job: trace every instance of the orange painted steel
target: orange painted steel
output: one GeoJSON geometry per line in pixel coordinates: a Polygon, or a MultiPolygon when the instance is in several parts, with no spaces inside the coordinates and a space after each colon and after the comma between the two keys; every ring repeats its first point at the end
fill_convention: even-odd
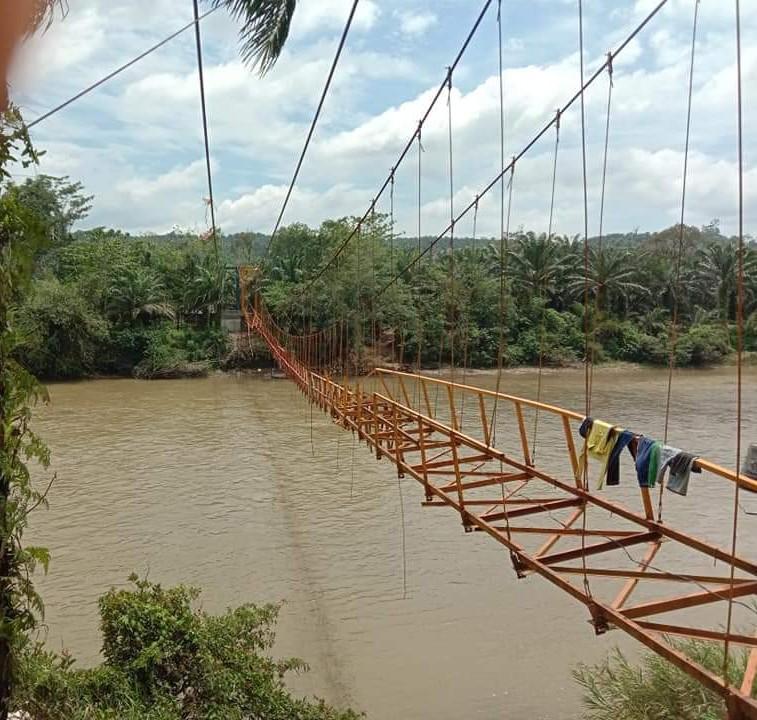
{"type": "MultiPolygon", "coordinates": [[[[575,437],[583,415],[529,399],[398,370],[376,368],[355,387],[335,380],[326,372],[317,372],[302,360],[292,337],[278,328],[257,299],[251,309],[243,295],[242,309],[250,330],[263,338],[276,361],[309,400],[331,416],[336,424],[355,433],[379,457],[392,461],[400,477],[411,476],[423,486],[426,506],[453,508],[467,532],[483,532],[506,548],[517,576],[539,575],[585,606],[597,635],[617,627],[666,659],[724,699],[730,720],[757,720],[757,701],[751,697],[751,681],[757,672],[757,642],[753,634],[731,633],[728,642],[751,650],[746,679],[740,688],[695,662],[672,637],[724,642],[726,635],[720,628],[703,626],[702,613],[686,611],[735,598],[747,604],[757,598],[757,564],[655,519],[648,489],[640,488],[638,511],[607,499],[606,493],[595,489],[596,477],[585,484],[575,437]],[[553,452],[544,465],[535,466],[529,446],[525,412],[539,408],[553,452]],[[732,584],[728,572],[705,574],[717,560],[738,571],[732,584]],[[678,613],[672,622],[649,620],[665,613],[678,613]],[[657,595],[662,583],[674,586],[670,595],[657,595]],[[665,555],[676,571],[657,566],[665,555]],[[629,603],[643,588],[643,599],[629,603]]],[[[747,490],[757,491],[757,483],[706,460],[697,461],[704,474],[739,484],[747,490]]]]}

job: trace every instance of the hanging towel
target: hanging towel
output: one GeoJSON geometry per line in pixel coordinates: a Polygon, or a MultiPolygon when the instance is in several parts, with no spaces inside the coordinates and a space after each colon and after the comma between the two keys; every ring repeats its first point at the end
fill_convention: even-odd
{"type": "Polygon", "coordinates": [[[583,475],[585,469],[584,465],[586,454],[596,459],[603,461],[603,467],[599,477],[601,482],[605,473],[608,459],[616,440],[616,435],[612,432],[614,427],[603,421],[594,420],[592,424],[591,429],[586,440],[586,452],[582,452],[579,462],[579,478],[583,475]]]}
{"type": "Polygon", "coordinates": [[[663,445],[660,449],[658,470],[655,479],[657,484],[662,482],[666,471],[672,460],[682,452],[680,449],[667,445],[663,445]]]}
{"type": "Polygon", "coordinates": [[[635,467],[636,467],[638,483],[640,487],[649,487],[648,483],[651,454],[656,441],[641,435],[638,439],[635,467]]]}
{"type": "Polygon", "coordinates": [[[608,459],[607,466],[607,486],[615,486],[619,485],[620,477],[620,457],[623,450],[629,445],[636,435],[629,431],[616,428],[614,432],[616,433],[616,440],[608,459]]]}
{"type": "Polygon", "coordinates": [[[672,492],[685,496],[687,493],[690,474],[692,471],[696,473],[701,473],[701,468],[693,468],[693,464],[697,458],[695,455],[685,452],[681,452],[672,459],[669,464],[670,471],[667,485],[667,489],[672,492]]]}

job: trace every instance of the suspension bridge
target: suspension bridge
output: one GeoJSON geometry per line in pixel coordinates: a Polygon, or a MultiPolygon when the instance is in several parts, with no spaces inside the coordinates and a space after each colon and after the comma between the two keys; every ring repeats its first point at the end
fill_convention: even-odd
{"type": "MultiPolygon", "coordinates": [[[[466,533],[483,533],[503,548],[517,577],[539,576],[582,605],[596,634],[620,630],[667,660],[724,700],[729,720],[757,720],[757,700],[751,696],[757,675],[757,635],[736,628],[736,611],[756,625],[757,563],[738,551],[739,492],[757,492],[757,481],[740,472],[743,332],[744,322],[744,218],[741,41],[739,0],[735,0],[739,265],[737,269],[736,463],[733,470],[700,457],[692,460],[698,483],[719,483],[734,493],[731,548],[724,548],[700,536],[693,527],[682,531],[663,520],[663,481],[657,491],[641,482],[635,507],[620,504],[601,482],[606,469],[591,460],[587,426],[590,422],[592,377],[592,289],[588,263],[589,251],[585,99],[587,88],[606,77],[607,92],[598,243],[602,244],[615,60],[668,4],[659,0],[588,78],[585,73],[582,1],[578,0],[578,88],[518,152],[505,161],[505,106],[501,0],[486,0],[429,104],[365,212],[328,261],[310,276],[296,299],[304,315],[299,335],[283,329],[267,310],[260,291],[261,267],[239,269],[240,308],[247,331],[262,338],[276,362],[312,405],[327,413],[338,427],[352,433],[380,459],[392,464],[398,475],[418,482],[425,507],[447,509],[457,516],[466,533]],[[535,400],[508,394],[502,384],[507,312],[507,259],[515,171],[535,145],[555,132],[547,238],[552,237],[561,120],[568,110],[580,111],[583,207],[585,371],[586,403],[583,413],[544,403],[539,384],[535,400]],[[486,389],[455,381],[455,359],[466,354],[459,344],[460,307],[456,296],[455,232],[464,217],[473,214],[474,229],[480,200],[498,189],[499,193],[500,333],[496,390],[486,389]],[[499,172],[462,209],[456,212],[452,109],[454,75],[467,49],[492,7],[497,10],[499,99],[499,172]],[[418,249],[411,261],[379,287],[373,279],[366,302],[359,288],[349,314],[324,329],[315,327],[312,310],[313,287],[332,278],[352,245],[356,245],[359,271],[361,235],[388,193],[391,238],[395,236],[394,193],[398,170],[417,148],[418,249]],[[450,360],[450,379],[421,372],[421,346],[413,363],[395,351],[404,347],[404,329],[379,327],[375,306],[399,278],[407,278],[442,240],[448,240],[447,356],[450,360]],[[446,96],[448,112],[449,170],[449,224],[423,248],[421,227],[423,131],[435,106],[446,96]],[[723,644],[723,667],[703,667],[683,639],[723,644]],[[549,460],[536,459],[535,442],[543,436],[553,452],[549,460]],[[739,650],[747,655],[744,677],[735,678],[733,654],[739,650]],[[390,335],[392,363],[386,363],[383,340],[390,335]],[[726,605],[725,623],[713,611],[726,605]],[[362,350],[367,344],[373,349],[366,363],[362,350]],[[530,438],[527,417],[535,418],[530,438]]],[[[693,85],[699,0],[691,0],[693,19],[689,64],[678,248],[674,264],[674,306],[670,326],[670,354],[664,443],[669,425],[680,294],[693,85]]],[[[216,8],[201,16],[194,1],[194,21],[29,125],[41,122],[190,28],[195,28],[213,239],[216,235],[199,23],[216,8]]],[[[354,1],[313,121],[265,254],[271,251],[323,106],[359,0],[354,1]]],[[[632,435],[629,446],[637,459],[643,435],[632,435]]],[[[422,319],[415,335],[423,339],[422,319]]]]}
{"type": "MultiPolygon", "coordinates": [[[[702,457],[691,460],[698,483],[722,483],[734,492],[731,548],[720,547],[689,529],[681,530],[663,521],[664,483],[640,483],[636,506],[618,503],[602,482],[608,467],[590,460],[592,364],[592,290],[588,264],[589,247],[584,93],[600,76],[608,77],[607,104],[599,225],[601,246],[611,117],[614,60],[666,5],[662,0],[588,78],[584,78],[582,5],[578,4],[580,87],[520,151],[505,162],[502,22],[498,11],[499,45],[501,171],[456,214],[453,163],[452,87],[454,70],[492,3],[487,1],[430,104],[365,213],[327,263],[315,272],[296,299],[303,312],[299,335],[284,330],[267,310],[260,291],[261,267],[240,268],[241,310],[248,331],[262,338],[276,362],[309,401],[392,466],[400,478],[413,478],[422,489],[423,507],[448,509],[458,516],[465,533],[483,533],[503,547],[518,578],[538,575],[584,606],[595,634],[619,629],[670,662],[723,699],[729,720],[757,720],[757,700],[751,696],[757,673],[757,635],[736,629],[736,612],[746,616],[753,629],[757,594],[757,563],[738,552],[739,491],[757,492],[757,480],[702,457]],[[515,170],[526,155],[550,130],[555,132],[548,236],[552,236],[561,118],[575,105],[580,108],[584,211],[584,288],[586,405],[582,413],[548,404],[541,399],[541,365],[536,399],[509,395],[502,386],[507,300],[507,260],[515,170]],[[474,228],[481,198],[497,188],[500,192],[500,343],[496,390],[455,382],[455,358],[467,357],[459,332],[461,313],[456,295],[455,228],[466,215],[473,214],[474,228]],[[319,281],[328,285],[353,243],[359,275],[361,235],[374,219],[380,199],[389,193],[389,222],[393,238],[395,174],[415,146],[418,152],[418,254],[382,286],[373,279],[366,294],[358,289],[350,313],[323,330],[313,320],[313,289],[319,281]],[[408,278],[442,240],[448,240],[446,350],[438,349],[450,362],[449,379],[421,372],[421,348],[412,362],[403,357],[405,329],[379,327],[376,304],[400,277],[408,278]],[[446,89],[448,113],[450,223],[425,247],[421,247],[422,132],[427,119],[446,89]],[[695,658],[689,640],[722,644],[724,660],[721,668],[705,667],[695,658]],[[534,445],[538,436],[546,438],[554,457],[537,463],[534,445]],[[746,653],[746,673],[737,678],[733,653],[746,653]],[[526,416],[535,418],[531,438],[526,416]]],[[[694,0],[677,269],[674,286],[680,291],[694,65],[699,3],[694,0]]],[[[677,299],[670,327],[670,354],[664,442],[668,435],[678,321],[677,299]]],[[[741,333],[737,373],[737,456],[741,457],[741,333]]],[[[736,277],[739,288],[738,333],[743,332],[743,263],[736,277]]],[[[635,462],[644,436],[624,431],[635,462]]],[[[743,262],[743,186],[739,182],[740,248],[743,262]]],[[[739,159],[741,155],[740,83],[739,79],[739,159]]],[[[283,209],[267,249],[274,244],[283,209]]],[[[617,423],[607,424],[612,433],[622,431],[617,423]]],[[[415,337],[424,338],[421,318],[415,337]]]]}

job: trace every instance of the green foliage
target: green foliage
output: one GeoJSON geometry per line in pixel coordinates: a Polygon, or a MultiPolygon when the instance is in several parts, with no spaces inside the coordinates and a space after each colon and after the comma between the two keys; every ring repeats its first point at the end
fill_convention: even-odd
{"type": "MultiPolygon", "coordinates": [[[[14,682],[18,674],[18,657],[28,634],[38,623],[45,609],[33,583],[33,572],[39,564],[47,571],[49,557],[46,549],[23,546],[23,537],[31,510],[45,503],[45,496],[32,486],[29,463],[36,462],[46,469],[49,464],[49,450],[30,427],[32,408],[39,402],[47,401],[46,393],[33,376],[15,360],[19,344],[19,334],[14,324],[10,309],[28,287],[34,258],[45,246],[48,239],[41,219],[19,201],[18,192],[10,191],[0,195],[0,717],[7,717],[14,682]]],[[[36,161],[37,157],[17,110],[12,108],[0,117],[0,179],[7,176],[7,165],[19,157],[25,167],[36,161]]]]}
{"type": "Polygon", "coordinates": [[[82,294],[77,285],[65,285],[54,279],[46,279],[36,283],[18,311],[16,320],[21,339],[16,355],[22,364],[39,377],[78,378],[94,372],[99,363],[98,353],[108,340],[108,323],[82,294]]]}
{"type": "MultiPolygon", "coordinates": [[[[583,702],[585,709],[581,720],[721,720],[725,715],[725,706],[720,698],[691,677],[655,653],[644,653],[637,665],[631,662],[617,649],[603,662],[594,666],[580,664],[573,673],[575,679],[583,689],[583,702]]],[[[682,641],[673,644],[693,660],[718,676],[723,672],[723,648],[721,644],[699,641],[682,641]]],[[[734,685],[740,686],[747,659],[746,653],[738,653],[729,664],[729,678],[734,685]]]]}
{"type": "Polygon", "coordinates": [[[79,182],[69,182],[69,177],[55,177],[42,174],[27,180],[16,188],[19,202],[42,220],[51,246],[68,241],[70,231],[76,222],[86,217],[90,209],[93,196],[83,195],[83,185],[79,182]]]}
{"type": "Polygon", "coordinates": [[[176,328],[168,322],[148,329],[145,336],[146,342],[142,358],[135,368],[135,376],[143,378],[172,377],[203,374],[211,364],[217,364],[219,358],[228,352],[228,339],[223,331],[212,328],[195,329],[190,327],[176,328]]]}
{"type": "Polygon", "coordinates": [[[283,682],[286,673],[308,669],[297,659],[275,660],[268,656],[274,642],[278,605],[247,605],[213,616],[192,607],[200,592],[183,586],[168,588],[132,577],[132,588],[107,592],[99,601],[105,663],[91,670],[75,670],[72,658],[45,652],[42,647],[30,647],[24,656],[15,706],[40,720],[142,720],[246,720],[259,717],[268,720],[356,720],[359,716],[350,711],[339,711],[320,701],[294,699],[283,682]]]}

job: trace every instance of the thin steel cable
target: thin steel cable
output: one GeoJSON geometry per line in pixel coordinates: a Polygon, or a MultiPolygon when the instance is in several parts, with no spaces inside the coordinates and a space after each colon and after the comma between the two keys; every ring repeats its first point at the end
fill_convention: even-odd
{"type": "Polygon", "coordinates": [[[268,255],[277,232],[279,228],[290,199],[321,113],[328,93],[355,14],[359,0],[354,0],[342,34],[324,87],[301,152],[293,176],[266,249],[266,255],[268,255]]]}
{"type": "MultiPolygon", "coordinates": [[[[423,120],[420,120],[416,131],[418,151],[417,197],[418,202],[417,209],[417,235],[418,257],[421,258],[422,204],[422,156],[423,152],[422,135],[423,120]]],[[[422,347],[424,334],[424,330],[420,305],[420,289],[418,295],[418,311],[416,320],[417,334],[417,354],[416,373],[421,374],[422,347]]],[[[420,389],[417,382],[414,397],[419,408],[420,406],[420,389]]],[[[420,273],[420,266],[418,266],[416,273],[420,273]]]]}
{"type": "MultiPolygon", "coordinates": [[[[553,116],[512,159],[510,163],[499,173],[477,194],[479,199],[486,195],[493,189],[521,158],[525,156],[554,125],[555,121],[553,116]]],[[[632,42],[660,11],[667,4],[668,0],[661,0],[622,42],[612,54],[615,58],[632,42]]],[[[607,59],[585,82],[583,86],[559,109],[562,116],[597,79],[607,68],[607,59]]],[[[420,257],[414,259],[390,280],[379,293],[380,295],[387,290],[441,240],[449,233],[449,225],[424,250],[420,257]]],[[[474,207],[477,201],[473,200],[455,217],[455,222],[459,223],[474,207]]]]}
{"type": "MultiPolygon", "coordinates": [[[[194,23],[200,95],[205,157],[212,233],[215,258],[218,271],[221,272],[219,247],[216,224],[215,211],[209,143],[209,138],[204,78],[202,48],[199,18],[198,0],[193,0],[194,23]]],[[[221,295],[223,298],[223,282],[221,288],[221,295]]],[[[222,278],[224,274],[220,273],[222,278]]]]}
{"type": "Polygon", "coordinates": [[[455,346],[456,324],[456,307],[455,244],[454,186],[453,157],[453,128],[452,105],[452,69],[449,67],[447,104],[448,108],[448,144],[449,166],[449,198],[450,220],[449,262],[450,284],[450,356],[451,378],[453,383],[455,378],[455,346]]]}
{"type": "MultiPolygon", "coordinates": [[[[694,13],[691,40],[690,60],[688,84],[687,108],[682,178],[681,207],[676,264],[675,269],[673,297],[673,308],[669,336],[669,353],[664,428],[664,444],[668,442],[670,416],[672,401],[673,378],[676,359],[675,355],[678,341],[679,299],[681,288],[681,271],[684,249],[684,227],[688,173],[689,150],[690,144],[694,73],[698,18],[700,0],[694,0],[694,13]]],[[[663,483],[660,481],[658,504],[658,522],[662,521],[663,501],[663,483]]]]}
{"type": "MultiPolygon", "coordinates": [[[[547,278],[543,276],[540,290],[542,305],[541,310],[540,333],[536,401],[540,403],[542,395],[543,362],[546,339],[546,306],[547,302],[546,291],[547,278]]],[[[560,138],[560,121],[558,109],[555,127],[556,132],[555,137],[550,206],[548,223],[547,242],[548,247],[552,241],[557,169],[560,138]]],[[[540,408],[538,405],[535,411],[531,450],[531,461],[536,462],[538,436],[538,430],[540,415],[540,408]]]]}
{"type": "MultiPolygon", "coordinates": [[[[506,255],[508,248],[505,229],[505,115],[503,69],[502,0],[498,0],[497,23],[498,71],[500,151],[500,196],[499,289],[499,314],[498,318],[499,330],[497,357],[497,372],[496,393],[491,416],[489,430],[490,443],[494,445],[496,438],[498,399],[501,386],[506,337],[506,278],[507,260],[506,255]]],[[[512,162],[508,188],[511,201],[515,166],[512,162]]],[[[480,195],[476,194],[474,207],[477,215],[480,195]]],[[[507,221],[509,235],[509,222],[510,210],[508,206],[507,221]]]]}
{"type": "Polygon", "coordinates": [[[394,241],[395,237],[394,233],[395,229],[394,204],[395,184],[395,171],[393,167],[391,172],[390,201],[390,266],[392,273],[394,270],[394,241]]]}
{"type": "MultiPolygon", "coordinates": [[[[581,89],[580,97],[582,165],[582,179],[584,218],[584,294],[585,372],[585,416],[589,417],[591,413],[591,383],[590,379],[591,363],[589,343],[589,253],[588,228],[588,205],[585,116],[584,75],[583,6],[582,0],[578,0],[580,85],[581,89]]],[[[585,439],[583,449],[583,488],[588,492],[588,464],[587,460],[588,444],[588,439],[585,439]]],[[[581,548],[585,550],[587,522],[587,503],[583,502],[581,548]]],[[[583,582],[585,590],[588,596],[592,596],[590,584],[586,570],[586,554],[582,551],[582,564],[584,571],[583,582]]]]}
{"type": "MultiPolygon", "coordinates": [[[[599,233],[597,247],[597,256],[602,258],[604,233],[604,214],[606,194],[607,165],[608,161],[612,95],[613,85],[613,54],[608,51],[607,56],[608,88],[608,94],[606,112],[605,135],[603,153],[603,165],[600,198],[599,233]]],[[[594,375],[593,371],[596,348],[597,324],[595,320],[592,329],[592,341],[591,345],[592,363],[592,370],[590,374],[590,394],[592,393],[594,375]]],[[[600,292],[599,283],[597,280],[594,307],[595,317],[599,317],[600,307],[600,292]]]]}
{"type": "MultiPolygon", "coordinates": [[[[490,437],[492,446],[496,443],[497,429],[497,417],[499,394],[501,390],[501,383],[507,335],[506,329],[507,317],[506,279],[507,271],[507,259],[509,251],[509,241],[515,166],[513,164],[508,185],[508,195],[507,208],[504,231],[500,240],[500,332],[498,356],[497,381],[495,387],[496,396],[494,400],[490,426],[490,437]]],[[[530,458],[525,458],[526,462],[530,462],[530,458]]]]}
{"type": "Polygon", "coordinates": [[[746,248],[744,238],[744,193],[743,170],[743,119],[741,25],[740,0],[735,0],[737,115],[738,192],[738,257],[737,280],[737,379],[736,406],[736,478],[733,509],[730,578],[731,592],[729,596],[724,647],[723,681],[728,685],[729,639],[733,618],[733,607],[734,603],[732,595],[735,578],[735,562],[737,549],[741,468],[743,381],[744,325],[744,265],[746,248]]]}
{"type": "Polygon", "coordinates": [[[401,520],[401,541],[402,559],[403,581],[403,600],[407,599],[407,562],[406,539],[406,525],[405,518],[404,501],[401,482],[399,475],[397,480],[398,486],[398,495],[401,520]]]}
{"type": "Polygon", "coordinates": [[[165,45],[197,24],[198,20],[202,21],[221,7],[217,6],[207,11],[181,28],[114,70],[65,101],[31,121],[27,126],[29,130],[109,81],[165,45]]]}
{"type": "Polygon", "coordinates": [[[602,248],[603,237],[604,229],[604,216],[606,193],[606,183],[609,148],[610,126],[613,82],[613,56],[610,51],[607,55],[608,89],[608,94],[606,110],[606,120],[603,159],[603,164],[600,201],[599,228],[598,244],[600,251],[602,248]]]}

